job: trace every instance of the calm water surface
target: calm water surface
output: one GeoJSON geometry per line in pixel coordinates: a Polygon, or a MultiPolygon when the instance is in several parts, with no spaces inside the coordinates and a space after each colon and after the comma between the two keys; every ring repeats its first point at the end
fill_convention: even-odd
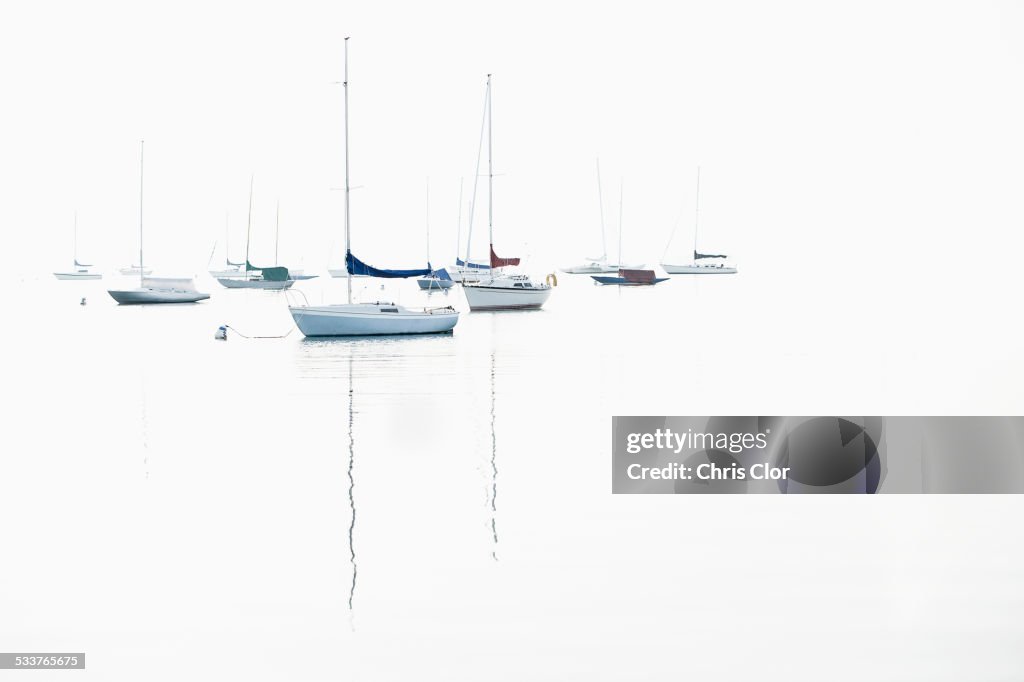
{"type": "MultiPolygon", "coordinates": [[[[0,640],[5,651],[86,651],[89,679],[502,680],[733,679],[1006,678],[1018,672],[1022,631],[1015,614],[1024,601],[1017,498],[893,497],[885,499],[614,497],[609,493],[611,414],[1013,413],[1022,371],[1002,361],[1013,351],[1011,340],[991,339],[973,363],[942,363],[972,338],[945,332],[940,309],[922,308],[909,320],[900,299],[840,304],[796,278],[765,287],[743,272],[734,278],[676,278],[652,289],[597,288],[584,276],[563,276],[547,308],[536,313],[464,313],[453,336],[307,341],[293,327],[281,293],[225,290],[206,278],[199,282],[214,298],[195,306],[117,307],[104,291],[118,281],[58,282],[42,277],[8,283],[7,310],[20,327],[5,334],[6,418],[0,509],[5,550],[0,570],[0,640]],[[277,339],[212,338],[218,325],[277,339]]],[[[459,289],[428,297],[404,281],[383,292],[359,282],[358,296],[467,306],[459,289]]],[[[298,284],[312,302],[343,300],[345,282],[326,278],[298,284]]]]}

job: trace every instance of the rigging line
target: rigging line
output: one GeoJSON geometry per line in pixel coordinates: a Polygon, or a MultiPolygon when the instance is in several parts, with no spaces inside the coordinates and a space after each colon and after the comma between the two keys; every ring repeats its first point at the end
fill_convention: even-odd
{"type": "Polygon", "coordinates": [[[474,177],[474,182],[469,214],[466,259],[466,263],[465,267],[468,267],[470,259],[472,231],[475,212],[475,207],[478,185],[480,174],[480,166],[485,128],[487,117],[487,94],[485,94],[484,107],[484,115],[482,116],[480,133],[478,145],[478,152],[474,177]]]}
{"type": "Polygon", "coordinates": [[[672,244],[677,230],[682,218],[683,214],[681,209],[677,219],[674,224],[670,234],[670,238],[666,244],[661,260],[664,263],[666,258],[669,250],[672,244]]]}
{"type": "Polygon", "coordinates": [[[224,325],[225,329],[229,329],[240,336],[247,339],[282,339],[288,336],[294,331],[294,327],[286,333],[282,335],[261,336],[257,335],[248,336],[235,328],[228,325],[224,325]]]}

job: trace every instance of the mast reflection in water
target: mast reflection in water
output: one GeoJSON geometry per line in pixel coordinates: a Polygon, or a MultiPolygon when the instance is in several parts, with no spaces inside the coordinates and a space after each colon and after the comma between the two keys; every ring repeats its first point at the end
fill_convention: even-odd
{"type": "Polygon", "coordinates": [[[490,394],[491,399],[490,408],[491,443],[491,459],[492,477],[489,497],[491,513],[490,523],[493,539],[492,557],[496,562],[498,558],[497,553],[498,537],[496,526],[496,515],[497,479],[498,471],[496,461],[496,453],[497,453],[495,424],[496,420],[496,398],[495,383],[496,379],[495,364],[495,353],[491,352],[490,382],[490,394]]]}
{"type": "Polygon", "coordinates": [[[354,394],[353,367],[354,359],[351,351],[349,357],[349,371],[348,375],[349,381],[348,392],[349,396],[348,415],[348,437],[349,461],[348,468],[349,488],[348,492],[351,512],[351,517],[348,535],[352,573],[350,592],[348,601],[349,611],[353,609],[354,597],[356,586],[358,568],[354,546],[354,532],[356,521],[356,512],[354,492],[354,455],[355,451],[354,440],[354,394]]]}

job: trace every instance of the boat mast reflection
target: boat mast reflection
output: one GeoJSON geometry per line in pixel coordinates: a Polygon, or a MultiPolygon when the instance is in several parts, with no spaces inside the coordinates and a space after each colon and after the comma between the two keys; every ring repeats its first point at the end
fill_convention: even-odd
{"type": "Polygon", "coordinates": [[[490,379],[490,395],[491,399],[490,410],[491,442],[491,466],[492,470],[490,494],[490,522],[493,540],[492,557],[497,562],[498,534],[496,524],[497,509],[496,505],[497,491],[497,478],[498,472],[496,460],[497,451],[495,426],[496,420],[496,398],[495,383],[496,379],[495,362],[495,354],[492,350],[491,356],[490,379]]]}
{"type": "Polygon", "coordinates": [[[349,611],[353,610],[354,597],[356,586],[358,569],[354,541],[354,534],[356,522],[356,512],[354,490],[354,465],[355,453],[354,426],[354,383],[353,378],[354,354],[350,348],[348,368],[348,392],[349,396],[348,415],[348,439],[349,461],[347,472],[349,481],[349,487],[348,491],[351,513],[351,517],[348,535],[352,575],[348,603],[349,611]]]}

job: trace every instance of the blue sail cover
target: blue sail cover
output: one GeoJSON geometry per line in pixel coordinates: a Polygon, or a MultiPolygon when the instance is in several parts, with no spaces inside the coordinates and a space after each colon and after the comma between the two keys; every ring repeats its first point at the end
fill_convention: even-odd
{"type": "Polygon", "coordinates": [[[463,261],[462,259],[458,258],[456,260],[456,265],[460,267],[466,267],[470,269],[490,270],[491,268],[490,263],[486,264],[470,262],[463,261]]]}
{"type": "Polygon", "coordinates": [[[698,253],[695,249],[694,254],[694,260],[709,258],[727,258],[727,256],[723,254],[706,254],[698,253]]]}
{"type": "Polygon", "coordinates": [[[349,251],[346,254],[346,264],[349,274],[359,276],[359,275],[383,278],[405,278],[431,275],[432,269],[429,262],[426,269],[394,270],[380,269],[369,265],[361,261],[349,251]]]}
{"type": "Polygon", "coordinates": [[[433,273],[439,280],[444,281],[453,281],[447,270],[442,268],[442,269],[437,270],[433,273]]]}

